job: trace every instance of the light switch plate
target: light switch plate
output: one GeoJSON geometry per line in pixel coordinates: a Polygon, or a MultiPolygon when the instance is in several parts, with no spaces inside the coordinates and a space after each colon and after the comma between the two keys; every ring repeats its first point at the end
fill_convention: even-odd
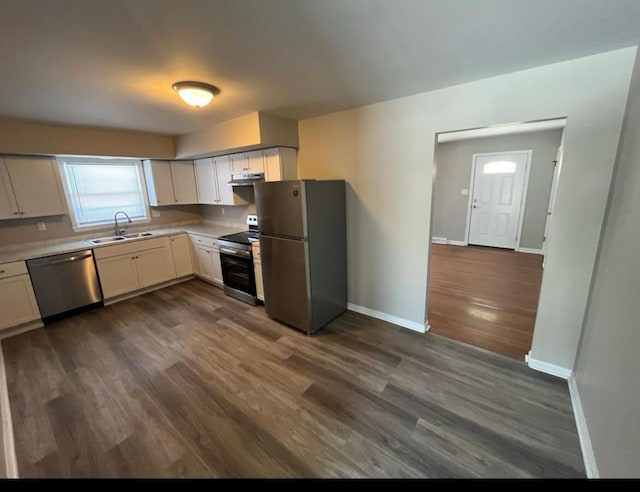
{"type": "Polygon", "coordinates": [[[461,189],[461,195],[466,196],[469,194],[469,190],[467,189],[461,189]]]}
{"type": "Polygon", "coordinates": [[[152,209],[151,212],[152,219],[153,218],[157,218],[161,216],[161,212],[160,211],[156,209],[152,209]]]}
{"type": "Polygon", "coordinates": [[[47,227],[45,223],[43,222],[38,222],[37,225],[39,231],[43,231],[47,230],[47,227]]]}

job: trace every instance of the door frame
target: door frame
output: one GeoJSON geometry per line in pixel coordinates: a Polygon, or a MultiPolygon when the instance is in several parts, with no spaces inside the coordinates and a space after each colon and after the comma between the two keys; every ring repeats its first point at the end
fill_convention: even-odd
{"type": "Polygon", "coordinates": [[[472,161],[468,199],[464,243],[467,247],[469,243],[469,239],[472,203],[474,190],[475,175],[477,166],[477,158],[494,155],[526,154],[527,158],[525,165],[525,175],[523,189],[519,211],[516,245],[513,251],[519,251],[523,225],[525,205],[527,197],[532,158],[533,150],[529,149],[527,150],[519,150],[499,152],[475,153],[472,156],[472,161]]]}

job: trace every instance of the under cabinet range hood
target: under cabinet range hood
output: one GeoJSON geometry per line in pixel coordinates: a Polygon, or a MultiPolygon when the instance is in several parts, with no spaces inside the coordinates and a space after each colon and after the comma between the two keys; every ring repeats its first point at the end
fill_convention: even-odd
{"type": "Polygon", "coordinates": [[[231,180],[227,183],[232,186],[251,186],[255,183],[261,182],[265,181],[264,177],[264,173],[255,173],[253,174],[233,174],[231,180]]]}

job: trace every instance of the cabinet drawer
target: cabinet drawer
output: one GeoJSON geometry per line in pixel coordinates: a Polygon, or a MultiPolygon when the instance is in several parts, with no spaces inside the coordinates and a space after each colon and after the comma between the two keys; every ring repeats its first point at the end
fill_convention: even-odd
{"type": "Polygon", "coordinates": [[[205,236],[190,234],[191,240],[195,246],[202,246],[218,249],[217,239],[205,236]]]}
{"type": "Polygon", "coordinates": [[[94,255],[96,259],[108,258],[162,247],[166,247],[170,248],[171,243],[169,237],[163,237],[161,238],[157,238],[137,240],[129,242],[125,242],[113,245],[105,246],[94,249],[94,255]]]}
{"type": "Polygon", "coordinates": [[[25,261],[19,261],[17,262],[8,263],[4,264],[0,264],[0,279],[7,278],[23,274],[27,274],[28,272],[25,261]]]}

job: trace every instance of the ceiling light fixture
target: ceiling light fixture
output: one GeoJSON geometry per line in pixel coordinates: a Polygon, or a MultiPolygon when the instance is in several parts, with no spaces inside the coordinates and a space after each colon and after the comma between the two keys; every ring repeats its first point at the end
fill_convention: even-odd
{"type": "Polygon", "coordinates": [[[220,90],[216,87],[212,85],[200,82],[188,81],[181,81],[173,84],[172,88],[177,91],[181,98],[188,104],[194,107],[203,107],[209,104],[215,95],[219,94],[220,90]]]}

